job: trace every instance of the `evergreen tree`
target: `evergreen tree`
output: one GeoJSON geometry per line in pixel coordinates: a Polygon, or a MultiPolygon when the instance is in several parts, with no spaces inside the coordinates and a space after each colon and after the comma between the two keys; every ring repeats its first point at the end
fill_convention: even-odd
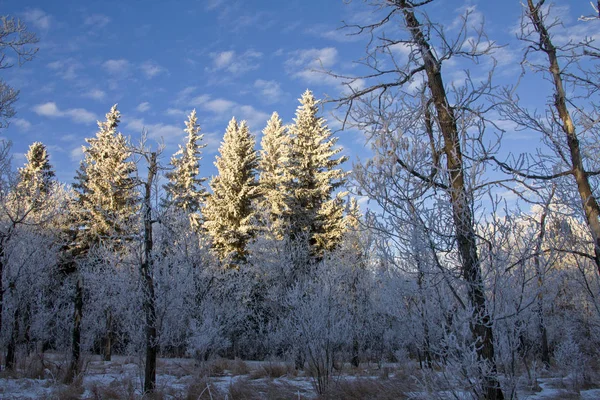
{"type": "Polygon", "coordinates": [[[264,213],[266,218],[265,225],[269,226],[271,232],[278,240],[283,238],[283,223],[286,211],[285,193],[287,176],[286,169],[288,161],[289,141],[289,136],[286,127],[284,127],[278,114],[274,112],[263,131],[259,167],[260,172],[259,179],[259,185],[261,198],[260,207],[264,213]]]}
{"type": "Polygon", "coordinates": [[[342,149],[335,147],[337,140],[332,134],[323,118],[317,117],[319,103],[308,89],[301,97],[294,124],[289,128],[291,143],[289,157],[288,177],[287,181],[288,189],[287,203],[288,221],[292,240],[299,238],[307,238],[311,246],[313,255],[319,256],[325,250],[334,248],[339,242],[344,231],[343,215],[344,203],[341,198],[346,194],[342,192],[333,198],[334,191],[345,182],[347,173],[337,167],[346,160],[345,156],[334,158],[342,149]]]}
{"type": "Polygon", "coordinates": [[[30,146],[26,156],[27,162],[24,167],[20,168],[18,172],[19,177],[18,190],[19,194],[28,200],[28,207],[38,208],[49,194],[54,183],[55,173],[49,161],[46,146],[40,142],[35,142],[30,146]]]}
{"type": "Polygon", "coordinates": [[[76,192],[76,201],[78,205],[78,215],[84,231],[90,240],[95,241],[111,236],[116,238],[120,235],[128,235],[127,228],[134,225],[129,223],[137,212],[137,193],[132,175],[136,168],[134,161],[128,161],[131,155],[130,147],[125,137],[116,131],[120,118],[120,113],[115,104],[106,115],[106,122],[98,122],[99,130],[95,138],[87,138],[88,147],[83,146],[84,158],[77,173],[75,186],[76,192]]]}
{"type": "Polygon", "coordinates": [[[198,228],[200,224],[198,212],[206,198],[207,193],[202,184],[207,178],[199,178],[199,165],[201,158],[201,149],[207,146],[200,143],[204,136],[199,134],[200,130],[200,126],[197,122],[196,112],[194,109],[186,122],[187,141],[185,147],[179,145],[179,149],[171,159],[172,171],[166,174],[169,181],[165,186],[167,194],[167,201],[179,208],[189,215],[192,227],[198,228]]]}
{"type": "Polygon", "coordinates": [[[212,240],[213,248],[221,259],[231,258],[234,262],[244,261],[246,257],[246,245],[256,229],[255,218],[255,212],[252,207],[252,200],[256,198],[258,192],[255,174],[258,163],[254,137],[250,133],[245,121],[239,124],[233,117],[226,130],[215,164],[218,170],[218,175],[211,180],[210,185],[213,193],[208,198],[203,212],[204,220],[204,226],[212,240]]]}

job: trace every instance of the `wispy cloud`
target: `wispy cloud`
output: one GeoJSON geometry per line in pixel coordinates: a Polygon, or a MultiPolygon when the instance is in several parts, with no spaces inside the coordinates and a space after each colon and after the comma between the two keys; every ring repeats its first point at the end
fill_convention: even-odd
{"type": "Polygon", "coordinates": [[[265,80],[259,79],[254,82],[254,88],[260,90],[261,98],[265,103],[270,104],[274,103],[280,100],[283,94],[283,92],[279,83],[275,81],[271,80],[265,80]]]}
{"type": "Polygon", "coordinates": [[[137,111],[140,112],[144,112],[148,111],[151,107],[149,102],[141,102],[136,108],[137,111]]]}
{"type": "Polygon", "coordinates": [[[185,108],[190,108],[194,107],[198,110],[206,111],[212,114],[217,118],[225,123],[234,115],[238,120],[246,120],[251,129],[262,129],[262,125],[269,119],[270,115],[251,106],[238,103],[238,102],[222,98],[214,98],[210,95],[206,94],[194,94],[196,88],[190,87],[180,91],[176,103],[185,108]]]}
{"type": "Polygon", "coordinates": [[[125,122],[125,128],[131,131],[140,132],[145,129],[148,133],[148,137],[158,141],[163,141],[166,143],[178,143],[185,134],[183,125],[181,126],[159,123],[146,123],[143,118],[136,118],[125,122]]]}
{"type": "Polygon", "coordinates": [[[97,116],[93,113],[82,108],[75,108],[62,110],[57,106],[55,102],[48,102],[39,104],[33,107],[33,111],[37,114],[41,116],[53,118],[66,117],[70,118],[73,121],[79,123],[89,124],[97,121],[97,116]]]}
{"type": "Polygon", "coordinates": [[[52,22],[52,17],[48,14],[42,10],[38,8],[28,8],[23,14],[23,20],[39,30],[47,31],[50,27],[52,22]]]}
{"type": "Polygon", "coordinates": [[[212,58],[212,67],[208,70],[215,71],[226,71],[236,75],[245,73],[246,72],[257,69],[259,66],[258,60],[262,58],[263,54],[251,49],[241,53],[237,53],[233,50],[214,53],[210,53],[210,57],[212,58]]]}
{"type": "Polygon", "coordinates": [[[77,161],[82,159],[83,157],[83,150],[82,146],[80,146],[73,148],[70,152],[70,159],[73,161],[77,161]]]}
{"type": "Polygon", "coordinates": [[[182,116],[186,114],[187,113],[183,110],[174,108],[168,108],[165,112],[166,115],[173,116],[182,116]]]}
{"type": "Polygon", "coordinates": [[[123,76],[128,73],[131,66],[130,62],[124,59],[111,59],[106,61],[102,64],[103,68],[110,74],[116,76],[123,76]]]}
{"type": "Polygon", "coordinates": [[[146,77],[146,78],[151,79],[160,74],[166,72],[166,69],[152,61],[146,61],[140,65],[140,68],[146,77]]]}
{"type": "Polygon", "coordinates": [[[303,49],[290,52],[285,63],[286,71],[293,77],[301,79],[306,82],[312,84],[319,84],[340,85],[339,80],[321,71],[330,69],[336,64],[338,57],[338,50],[332,47],[328,47],[320,49],[315,48],[309,49],[303,49]]]}
{"type": "Polygon", "coordinates": [[[66,58],[68,59],[59,60],[48,63],[47,66],[54,71],[63,79],[68,80],[75,80],[78,76],[77,71],[83,67],[78,61],[72,58],[66,58]]]}
{"type": "Polygon", "coordinates": [[[327,25],[322,24],[319,24],[306,28],[304,32],[310,35],[327,39],[333,41],[343,43],[354,42],[362,40],[361,36],[353,34],[349,29],[331,29],[331,27],[327,25]]]}
{"type": "Polygon", "coordinates": [[[225,4],[226,1],[224,0],[205,0],[205,8],[208,10],[212,10],[216,9],[225,4]]]}
{"type": "Polygon", "coordinates": [[[86,92],[82,95],[85,97],[100,101],[105,99],[104,98],[106,97],[106,93],[102,90],[98,89],[91,89],[86,92]]]}
{"type": "Polygon", "coordinates": [[[24,119],[20,118],[14,118],[12,121],[13,124],[22,131],[27,131],[31,129],[32,125],[30,122],[24,119]]]}
{"type": "Polygon", "coordinates": [[[92,26],[97,28],[101,28],[105,26],[111,22],[111,18],[105,15],[101,14],[94,14],[87,16],[84,20],[84,24],[88,26],[92,26]]]}

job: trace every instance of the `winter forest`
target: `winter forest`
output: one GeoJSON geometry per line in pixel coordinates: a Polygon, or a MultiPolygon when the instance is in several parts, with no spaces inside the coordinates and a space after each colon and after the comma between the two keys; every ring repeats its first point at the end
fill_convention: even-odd
{"type": "MultiPolygon", "coordinates": [[[[276,111],[258,127],[232,116],[222,130],[217,157],[207,157],[201,119],[195,109],[179,122],[185,137],[173,155],[145,129],[136,136],[122,135],[119,105],[103,111],[94,136],[86,138],[79,166],[68,183],[57,180],[50,147],[40,141],[31,144],[24,164],[14,164],[10,141],[2,139],[0,153],[0,398],[312,399],[528,399],[600,398],[600,113],[598,100],[600,47],[585,29],[600,22],[599,3],[591,3],[572,31],[565,31],[561,17],[546,0],[524,0],[518,30],[520,76],[509,85],[495,82],[505,47],[486,36],[485,24],[466,9],[456,27],[435,11],[437,0],[357,0],[371,16],[367,23],[343,22],[342,31],[367,39],[355,49],[356,74],[341,73],[322,64],[316,70],[345,86],[339,94],[326,96],[310,90],[300,93],[293,121],[286,122],[276,111]],[[341,152],[340,136],[364,134],[367,154],[351,160],[341,152]],[[505,134],[531,132],[538,138],[537,148],[508,147],[505,134]],[[446,71],[459,66],[461,78],[446,71]],[[203,172],[214,162],[215,175],[203,172]]],[[[0,18],[0,71],[36,61],[39,39],[17,16],[0,18]]],[[[20,93],[0,77],[0,134],[14,120],[20,93]]]]}

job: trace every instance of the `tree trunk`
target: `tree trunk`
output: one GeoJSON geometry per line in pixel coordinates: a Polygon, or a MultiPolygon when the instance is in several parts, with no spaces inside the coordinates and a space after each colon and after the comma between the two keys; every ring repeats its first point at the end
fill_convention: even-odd
{"type": "Polygon", "coordinates": [[[109,309],[106,316],[106,332],[104,340],[103,357],[103,361],[111,361],[112,351],[112,313],[109,309]]]}
{"type": "Polygon", "coordinates": [[[534,257],[534,262],[537,279],[538,288],[537,303],[537,307],[536,311],[538,318],[538,325],[540,340],[541,360],[547,369],[550,365],[550,357],[549,350],[546,327],[545,328],[543,305],[543,271],[540,257],[542,252],[543,242],[545,237],[547,216],[549,207],[555,194],[555,186],[553,186],[551,193],[547,201],[540,217],[540,231],[537,240],[534,257]]]}
{"type": "Polygon", "coordinates": [[[480,268],[470,199],[465,186],[462,153],[455,115],[448,102],[441,73],[441,65],[433,53],[428,42],[423,33],[421,24],[416,18],[413,11],[413,6],[405,0],[395,1],[403,13],[406,25],[421,54],[427,77],[427,83],[438,118],[438,122],[443,138],[450,185],[449,189],[455,233],[462,266],[462,274],[467,286],[468,297],[473,310],[473,317],[471,329],[477,345],[477,353],[480,360],[487,363],[491,368],[490,372],[484,376],[484,397],[489,400],[500,400],[505,399],[496,376],[496,370],[493,335],[490,317],[487,310],[483,281],[480,268]]]}
{"type": "Polygon", "coordinates": [[[144,292],[144,297],[143,306],[145,315],[146,333],[146,358],[144,380],[144,393],[150,393],[155,390],[156,382],[156,369],[158,348],[156,322],[156,309],[152,270],[152,256],[153,240],[152,229],[151,196],[152,186],[156,172],[157,172],[156,153],[151,153],[149,161],[147,181],[145,183],[145,188],[143,208],[144,228],[144,250],[140,267],[140,272],[142,280],[144,292]]]}
{"type": "Polygon", "coordinates": [[[14,313],[14,317],[11,335],[7,348],[7,353],[5,363],[6,369],[14,370],[16,363],[16,349],[18,340],[19,328],[19,321],[20,315],[18,307],[14,313]]]}
{"type": "Polygon", "coordinates": [[[81,325],[83,306],[83,278],[78,274],[76,285],[76,289],[74,301],[74,313],[73,322],[72,339],[71,360],[65,379],[65,383],[71,383],[79,373],[80,352],[81,340],[81,325]]]}
{"type": "Polygon", "coordinates": [[[573,174],[582,203],[582,207],[586,218],[586,222],[591,232],[594,244],[594,258],[597,270],[600,275],[600,209],[597,200],[592,191],[587,172],[584,168],[581,154],[580,145],[573,121],[567,106],[567,101],[557,54],[557,50],[553,43],[542,18],[540,11],[541,3],[534,5],[532,0],[528,0],[529,17],[540,37],[541,49],[547,55],[549,63],[549,71],[553,77],[554,89],[555,107],[562,123],[561,127],[566,136],[567,144],[569,148],[573,174]]]}
{"type": "Polygon", "coordinates": [[[419,292],[421,299],[421,307],[420,314],[422,323],[423,331],[423,356],[425,363],[425,368],[431,368],[432,364],[432,357],[431,355],[430,344],[429,325],[427,321],[426,303],[426,299],[424,293],[422,292],[423,286],[424,273],[421,268],[420,258],[417,253],[417,264],[419,269],[418,278],[418,284],[419,292]]]}
{"type": "Polygon", "coordinates": [[[4,282],[3,278],[4,266],[4,249],[5,237],[3,234],[0,238],[0,336],[2,332],[3,315],[4,307],[4,282]]]}

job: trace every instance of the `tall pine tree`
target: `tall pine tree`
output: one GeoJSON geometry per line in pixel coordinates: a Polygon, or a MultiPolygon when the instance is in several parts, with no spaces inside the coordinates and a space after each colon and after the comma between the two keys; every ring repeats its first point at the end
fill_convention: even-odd
{"type": "Polygon", "coordinates": [[[257,196],[256,170],[258,162],[254,138],[250,133],[245,121],[239,124],[233,117],[226,130],[215,164],[218,170],[218,175],[213,178],[210,183],[212,193],[208,198],[203,212],[204,222],[203,226],[211,237],[214,250],[222,260],[230,258],[234,262],[243,262],[246,257],[246,245],[256,230],[255,213],[252,206],[252,202],[257,196]]]}
{"type": "Polygon", "coordinates": [[[261,200],[259,204],[264,219],[263,223],[267,226],[269,231],[276,239],[283,239],[284,221],[286,210],[286,183],[287,175],[286,168],[288,163],[289,137],[286,127],[283,126],[282,121],[278,114],[274,111],[263,132],[263,137],[261,143],[262,149],[260,153],[259,170],[259,184],[261,200]]]}
{"type": "Polygon", "coordinates": [[[76,190],[76,200],[80,222],[87,238],[87,244],[109,238],[115,244],[131,233],[131,221],[137,213],[138,196],[132,174],[136,171],[135,163],[130,160],[131,150],[126,138],[116,131],[121,118],[116,103],[106,115],[106,121],[98,122],[99,130],[95,138],[86,139],[88,146],[83,147],[84,157],[76,176],[76,182],[73,186],[76,190]]]}
{"type": "Polygon", "coordinates": [[[291,141],[287,172],[287,221],[292,240],[306,238],[311,246],[311,251],[314,256],[320,256],[324,250],[330,250],[338,244],[345,230],[343,218],[344,203],[342,199],[344,193],[334,194],[335,190],[344,183],[347,173],[338,167],[347,159],[343,156],[336,158],[341,149],[335,147],[337,140],[328,128],[324,119],[318,117],[318,102],[308,89],[301,97],[294,124],[290,126],[289,131],[291,141]]]}
{"type": "Polygon", "coordinates": [[[193,109],[186,122],[187,141],[185,147],[180,146],[179,149],[171,159],[172,171],[166,174],[169,181],[165,186],[167,194],[167,201],[183,211],[189,215],[191,225],[195,229],[199,228],[200,224],[200,219],[198,213],[208,194],[202,184],[207,179],[198,177],[199,173],[202,148],[206,147],[206,144],[200,144],[204,136],[199,134],[200,130],[200,126],[197,122],[196,111],[193,109]]]}

